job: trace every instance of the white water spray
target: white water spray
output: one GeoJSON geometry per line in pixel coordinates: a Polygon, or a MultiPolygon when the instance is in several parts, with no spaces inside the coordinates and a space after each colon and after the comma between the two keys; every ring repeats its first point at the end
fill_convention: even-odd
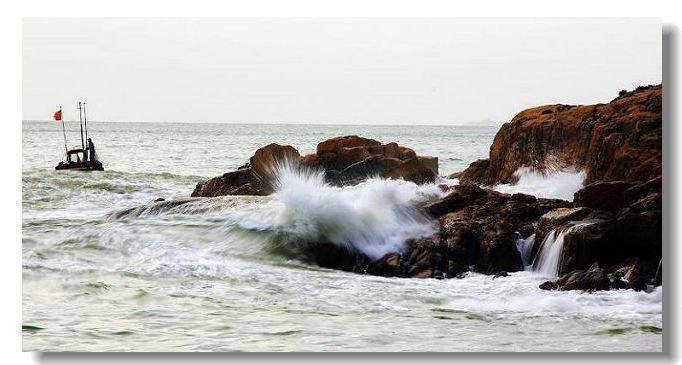
{"type": "Polygon", "coordinates": [[[283,235],[297,244],[316,243],[330,243],[363,253],[374,260],[388,253],[403,251],[406,240],[427,236],[436,232],[438,225],[418,208],[419,203],[438,198],[445,194],[434,184],[420,185],[402,180],[389,180],[370,178],[358,185],[338,187],[327,184],[322,171],[312,170],[290,164],[274,166],[271,176],[275,193],[266,197],[234,196],[210,198],[197,198],[156,203],[111,213],[109,219],[158,215],[201,215],[212,221],[221,221],[226,234],[234,228],[283,235]]]}
{"type": "Polygon", "coordinates": [[[522,261],[525,268],[529,266],[531,257],[532,249],[534,245],[535,241],[535,234],[533,234],[525,239],[521,238],[515,241],[517,249],[521,255],[522,261]]]}
{"type": "Polygon", "coordinates": [[[540,247],[540,251],[537,256],[532,265],[532,270],[546,276],[558,276],[562,269],[561,265],[563,252],[564,242],[566,236],[579,228],[591,224],[589,223],[578,223],[567,228],[556,230],[558,229],[551,230],[544,239],[540,247]]]}
{"type": "Polygon", "coordinates": [[[521,167],[514,173],[514,177],[519,180],[514,184],[499,184],[492,188],[500,192],[513,194],[518,193],[530,194],[540,198],[546,198],[561,199],[569,201],[573,201],[573,194],[582,188],[586,176],[584,171],[549,168],[543,172],[529,167],[521,167]]]}
{"type": "Polygon", "coordinates": [[[323,173],[290,166],[276,167],[275,192],[272,196],[271,206],[277,213],[273,222],[276,228],[311,242],[329,242],[359,251],[376,260],[387,253],[403,251],[405,240],[426,236],[434,233],[436,229],[434,222],[416,208],[416,203],[440,197],[444,194],[435,184],[421,185],[401,180],[387,180],[376,178],[371,178],[355,186],[334,187],[325,183],[323,173]]]}
{"type": "Polygon", "coordinates": [[[546,276],[558,276],[560,269],[560,265],[564,239],[566,232],[564,231],[557,233],[557,230],[552,230],[547,234],[542,243],[540,252],[533,263],[533,271],[534,271],[546,276]]]}

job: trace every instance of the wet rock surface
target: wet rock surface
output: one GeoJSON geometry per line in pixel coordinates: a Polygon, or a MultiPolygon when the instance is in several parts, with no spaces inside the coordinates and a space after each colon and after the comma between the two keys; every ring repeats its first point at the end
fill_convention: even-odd
{"type": "Polygon", "coordinates": [[[508,123],[504,124],[494,138],[488,159],[476,161],[459,175],[460,182],[472,182],[488,185],[514,182],[514,171],[522,167],[531,167],[542,171],[548,168],[576,168],[586,171],[586,184],[601,181],[647,181],[661,175],[662,158],[662,85],[639,87],[635,90],[624,94],[606,104],[586,105],[546,105],[525,110],[518,114],[508,123]]]}
{"type": "Polygon", "coordinates": [[[424,206],[425,210],[438,220],[440,229],[436,234],[407,242],[405,250],[400,253],[392,253],[374,261],[361,254],[336,247],[331,244],[317,246],[321,252],[312,252],[311,261],[320,266],[374,275],[421,278],[452,278],[471,270],[491,275],[496,273],[520,271],[524,269],[520,254],[515,245],[519,229],[535,222],[545,213],[555,208],[571,206],[569,202],[550,199],[537,199],[531,196],[519,194],[510,195],[471,185],[454,185],[445,197],[424,206]],[[333,260],[327,260],[331,251],[333,260]]]}
{"type": "MultiPolygon", "coordinates": [[[[323,267],[372,275],[417,278],[455,278],[468,271],[475,271],[500,278],[524,269],[518,242],[533,235],[532,246],[524,255],[532,264],[548,241],[562,232],[557,279],[540,284],[541,289],[595,291],[613,289],[647,290],[650,286],[662,285],[662,188],[661,165],[661,86],[657,85],[623,94],[608,104],[582,106],[550,105],[523,111],[500,129],[491,147],[490,158],[473,162],[468,169],[458,174],[460,185],[438,185],[444,193],[442,198],[424,203],[420,208],[438,224],[438,230],[433,235],[409,240],[401,252],[393,252],[374,260],[359,252],[330,243],[318,242],[305,245],[304,257],[310,262],[323,267]],[[545,169],[550,157],[553,164],[562,167],[578,167],[587,171],[586,185],[575,193],[573,202],[553,199],[543,199],[527,194],[506,194],[478,186],[512,181],[514,171],[523,166],[545,169]]],[[[376,140],[355,136],[343,136],[320,142],[314,154],[302,156],[293,147],[272,144],[257,150],[248,163],[236,170],[198,184],[191,196],[246,195],[267,195],[273,192],[270,175],[274,167],[285,162],[323,171],[326,182],[333,185],[353,185],[373,176],[412,181],[419,184],[434,182],[438,172],[437,158],[417,155],[414,150],[394,143],[383,144],[376,140]]]]}
{"type": "Polygon", "coordinates": [[[393,179],[402,179],[420,184],[433,183],[438,173],[438,158],[429,156],[418,156],[414,150],[393,142],[384,144],[376,140],[357,136],[343,136],[333,138],[319,143],[314,154],[303,156],[292,146],[271,144],[258,149],[246,164],[234,171],[198,183],[191,195],[195,197],[209,197],[225,195],[268,195],[274,192],[274,180],[273,171],[281,165],[299,166],[314,170],[324,171],[326,182],[337,186],[358,184],[370,177],[379,177],[393,179]]]}
{"type": "MultiPolygon", "coordinates": [[[[596,210],[584,207],[576,207],[571,210],[559,209],[549,212],[545,216],[554,217],[566,215],[566,212],[589,211],[582,219],[570,220],[552,220],[541,217],[539,222],[544,223],[542,230],[565,230],[572,227],[565,235],[560,260],[560,276],[578,270],[588,270],[596,263],[611,276],[610,288],[615,289],[630,288],[636,290],[645,290],[647,285],[662,286],[662,274],[660,269],[662,260],[662,179],[656,178],[643,183],[635,184],[619,182],[620,187],[609,192],[613,200],[618,202],[621,207],[616,213],[612,213],[614,209],[604,210],[596,210]]],[[[576,192],[576,196],[588,196],[597,184],[600,191],[605,185],[597,183],[576,192]]],[[[603,204],[595,200],[594,208],[612,208],[611,203],[603,204]]],[[[573,205],[586,204],[586,200],[575,200],[573,205]]],[[[563,290],[564,286],[559,285],[556,289],[563,290]]],[[[537,225],[539,232],[541,224],[537,225]]],[[[536,231],[536,237],[541,233],[536,231]]]]}

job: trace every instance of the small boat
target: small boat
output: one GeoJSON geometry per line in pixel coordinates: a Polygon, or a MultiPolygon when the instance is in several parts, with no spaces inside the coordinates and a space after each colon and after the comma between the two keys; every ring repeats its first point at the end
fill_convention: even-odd
{"type": "Polygon", "coordinates": [[[55,168],[57,170],[90,170],[103,171],[104,169],[102,164],[98,159],[88,160],[85,159],[86,154],[86,150],[79,148],[74,148],[65,152],[65,161],[60,161],[55,168]]]}
{"type": "Polygon", "coordinates": [[[81,140],[81,146],[68,149],[67,144],[64,123],[62,116],[62,108],[55,112],[54,117],[55,121],[61,122],[63,129],[65,153],[62,159],[54,169],[59,170],[99,171],[104,171],[102,163],[98,159],[94,148],[94,144],[88,136],[87,127],[87,118],[85,112],[85,102],[79,102],[78,110],[79,109],[81,140]],[[85,138],[83,134],[84,131],[83,126],[85,120],[85,138]],[[85,141],[87,138],[87,147],[85,141]]]}

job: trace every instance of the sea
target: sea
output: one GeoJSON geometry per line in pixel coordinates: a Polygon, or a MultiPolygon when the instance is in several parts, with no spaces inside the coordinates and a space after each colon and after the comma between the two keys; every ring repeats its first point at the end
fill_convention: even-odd
{"type": "MultiPolygon", "coordinates": [[[[537,285],[555,276],[530,269],[499,278],[473,273],[447,280],[388,278],[331,270],[312,265],[297,255],[301,245],[321,238],[359,250],[373,257],[403,249],[404,240],[432,233],[434,224],[414,207],[443,193],[435,186],[374,178],[354,187],[330,187],[314,172],[279,170],[277,191],[268,197],[225,197],[194,199],[182,205],[154,203],[159,197],[168,202],[188,199],[196,183],[243,166],[258,148],[271,143],[292,145],[303,154],[314,153],[317,143],[338,135],[357,135],[411,147],[419,154],[439,157],[439,183],[458,183],[447,175],[464,169],[473,161],[487,156],[498,126],[414,126],[140,123],[90,122],[87,129],[106,171],[88,172],[54,171],[65,150],[61,125],[48,121],[23,121],[22,130],[22,346],[24,351],[318,351],[389,352],[594,351],[601,352],[662,351],[662,306],[663,286],[646,291],[618,290],[591,293],[543,291],[537,285]]],[[[583,172],[566,170],[544,175],[522,169],[518,184],[493,187],[504,192],[526,192],[539,196],[569,199],[582,186],[583,172]]],[[[80,145],[79,123],[67,122],[67,147],[80,145]]]]}

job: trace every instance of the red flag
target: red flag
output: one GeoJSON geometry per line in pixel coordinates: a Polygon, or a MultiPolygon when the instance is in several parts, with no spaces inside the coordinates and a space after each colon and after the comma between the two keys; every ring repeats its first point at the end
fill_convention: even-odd
{"type": "Polygon", "coordinates": [[[62,119],[62,110],[60,109],[54,113],[54,117],[55,121],[60,122],[62,119]]]}

